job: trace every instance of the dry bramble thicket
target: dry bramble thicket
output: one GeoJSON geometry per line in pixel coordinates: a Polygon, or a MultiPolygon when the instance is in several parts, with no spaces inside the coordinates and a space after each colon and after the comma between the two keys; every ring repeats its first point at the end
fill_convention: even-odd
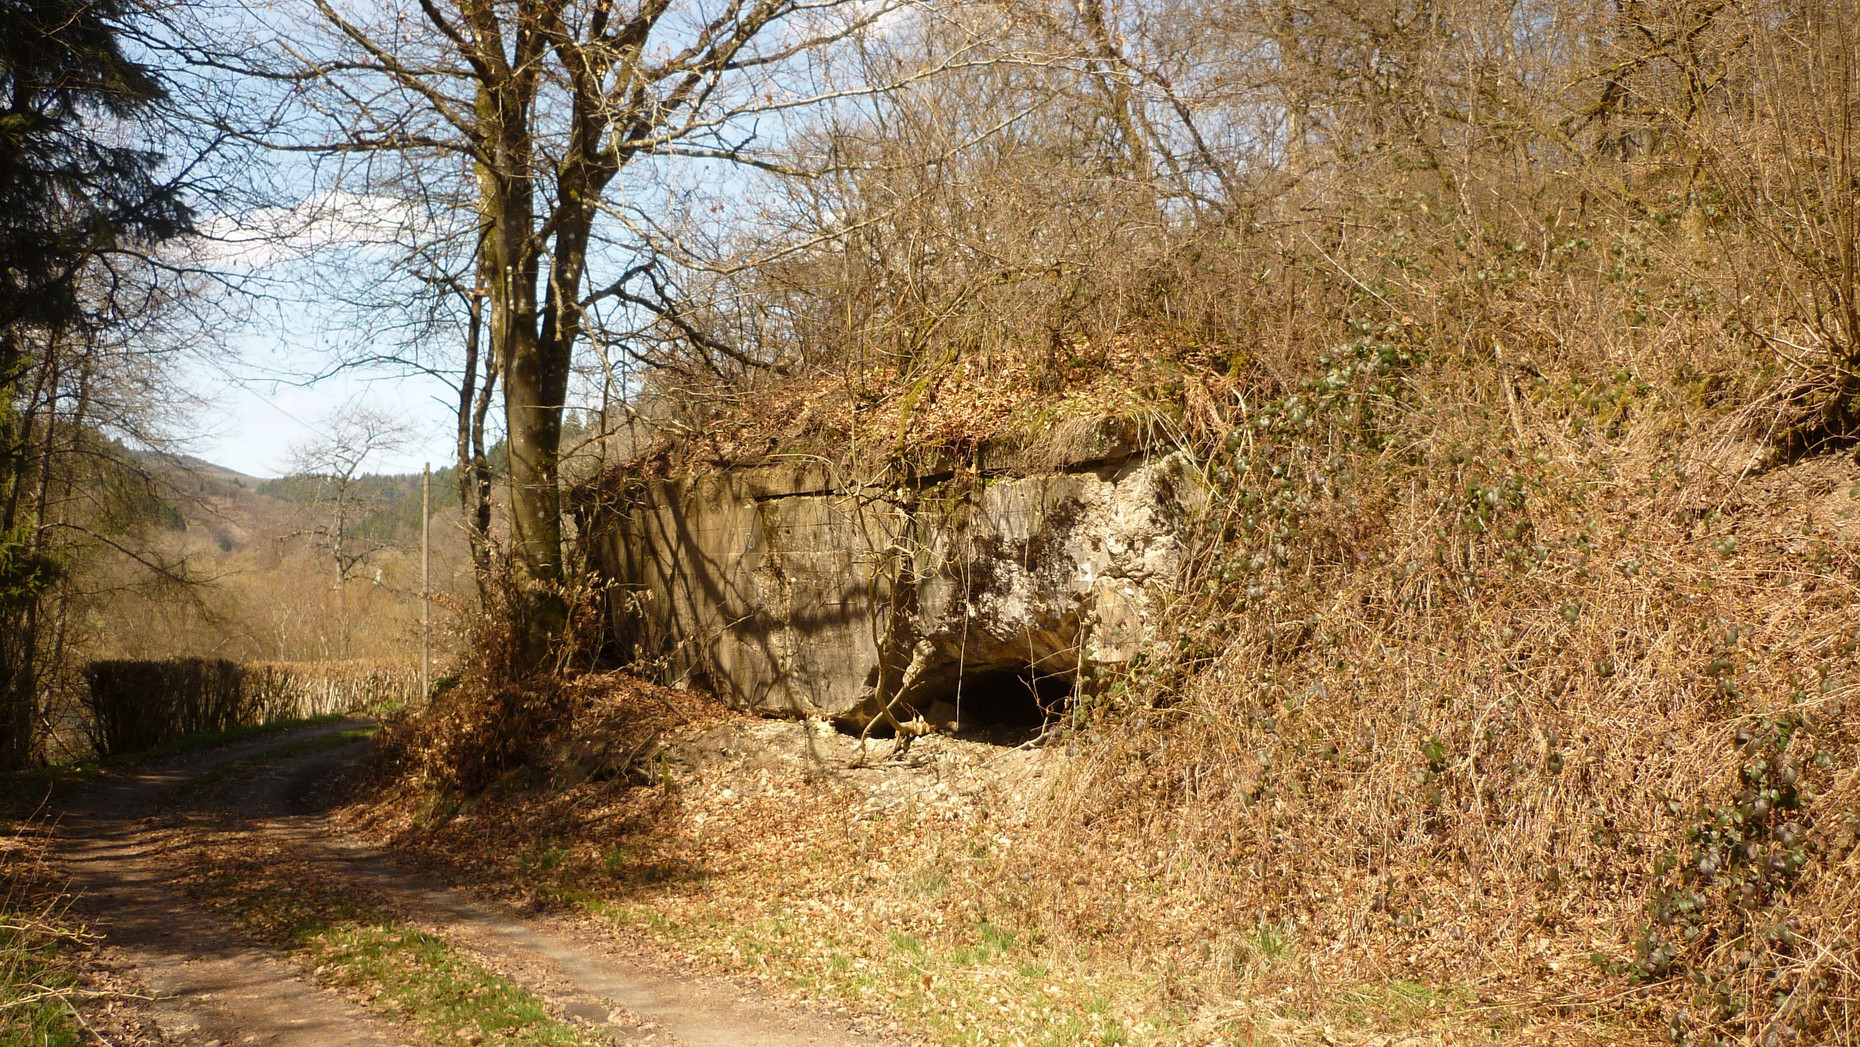
{"type": "Polygon", "coordinates": [[[1464,991],[1468,1009],[1615,1038],[1774,1045],[1852,1041],[1860,986],[1857,731],[1860,438],[1860,205],[1856,204],[1860,10],[1823,2],[1407,3],[1044,5],[1030,1],[967,6],[893,45],[931,49],[988,37],[1005,57],[926,84],[865,123],[820,130],[848,173],[788,187],[753,234],[809,244],[731,276],[684,323],[709,323],[709,343],[672,332],[641,356],[656,407],[689,458],[729,461],[792,448],[903,463],[930,444],[958,460],[992,434],[1035,434],[1063,416],[1110,412],[1142,421],[1159,449],[1185,452],[1212,491],[1169,622],[1140,662],[1083,688],[1061,741],[1070,751],[1017,835],[988,862],[953,866],[946,898],[982,899],[993,920],[1054,948],[1157,974],[1150,987],[1192,1010],[1318,1022],[1342,987],[1410,982],[1464,991]],[[1252,961],[1292,949],[1297,969],[1252,961]]]}

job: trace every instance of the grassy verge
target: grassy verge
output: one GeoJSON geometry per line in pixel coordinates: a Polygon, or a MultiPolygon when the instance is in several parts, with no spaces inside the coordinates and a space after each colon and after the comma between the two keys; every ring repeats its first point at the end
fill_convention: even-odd
{"type": "Polygon", "coordinates": [[[76,971],[66,953],[76,934],[44,911],[20,910],[9,904],[0,912],[0,1044],[40,1047],[74,1047],[86,1038],[73,1002],[81,994],[76,971]]]}
{"type": "Polygon", "coordinates": [[[668,916],[650,904],[609,901],[582,894],[574,898],[592,915],[731,968],[762,974],[854,1012],[880,1013],[926,1032],[933,1042],[964,1047],[1019,1043],[1041,1047],[1127,1047],[1185,1042],[1192,1022],[1185,1010],[1164,1005],[1136,1018],[1123,1003],[1147,997],[1151,987],[1125,973],[1094,972],[984,919],[927,940],[912,934],[860,926],[822,930],[812,919],[759,915],[748,920],[717,908],[668,916]]]}
{"type": "MultiPolygon", "coordinates": [[[[966,1047],[1152,1047],[1225,1044],[1366,1043],[1419,1036],[1473,1043],[1616,1043],[1634,1040],[1590,1013],[1552,1017],[1494,988],[1476,972],[1416,974],[1396,963],[1341,979],[1322,976],[1317,964],[1336,953],[1340,941],[1317,928],[1254,913],[1241,934],[1211,932],[1181,945],[1130,932],[1126,911],[1097,909],[1105,931],[1092,939],[1055,932],[1052,912],[1036,902],[1039,876],[1078,879],[1085,870],[1024,864],[1025,804],[1012,798],[1025,771],[1004,770],[994,748],[961,746],[939,756],[938,771],[898,769],[847,781],[812,773],[813,764],[797,757],[791,774],[772,763],[782,744],[758,726],[732,726],[720,737],[763,761],[754,768],[730,766],[675,773],[650,786],[589,782],[564,789],[497,790],[470,798],[401,787],[372,795],[347,810],[348,826],[510,890],[518,898],[580,908],[634,937],[713,966],[793,989],[837,1011],[881,1018],[929,1042],[966,1047]],[[919,795],[876,809],[874,797],[919,795]]],[[[1161,886],[1132,880],[1129,894],[1146,897],[1161,886]]]]}
{"type": "Polygon", "coordinates": [[[316,981],[340,987],[373,1008],[412,1025],[428,1040],[446,1043],[495,1043],[517,1047],[590,1047],[603,1041],[549,1014],[541,999],[512,981],[489,970],[439,938],[410,927],[329,888],[271,878],[242,863],[236,871],[219,871],[210,880],[241,922],[267,938],[288,945],[316,981]]]}
{"type": "Polygon", "coordinates": [[[627,816],[629,798],[643,810],[659,807],[641,794],[589,786],[554,794],[544,790],[471,802],[464,818],[437,807],[422,819],[431,856],[466,860],[526,897],[580,909],[635,936],[716,966],[792,988],[838,1011],[884,1017],[930,1042],[959,1047],[1160,1047],[1172,1045],[1307,1043],[1312,1030],[1329,1030],[1339,1044],[1427,1033],[1478,1043],[1530,1043],[1529,1016],[1464,984],[1399,977],[1319,984],[1310,963],[1332,945],[1294,928],[1264,923],[1242,941],[1211,940],[1204,951],[1164,953],[1120,944],[1056,940],[1024,902],[1025,888],[1002,833],[942,822],[946,809],[909,804],[877,818],[854,819],[834,794],[818,793],[801,805],[779,780],[765,793],[736,774],[682,781],[660,821],[627,816]]]}
{"type": "MultiPolygon", "coordinates": [[[[1191,961],[1057,946],[1014,911],[987,912],[956,899],[946,863],[929,863],[856,884],[842,875],[851,854],[819,855],[822,861],[797,863],[787,876],[773,869],[706,877],[695,892],[671,883],[642,895],[621,887],[626,856],[579,862],[566,847],[522,854],[515,863],[529,890],[681,952],[702,957],[724,968],[766,977],[851,1012],[884,1015],[951,1047],[1013,1044],[1028,1047],[1161,1047],[1180,1044],[1303,1044],[1313,1028],[1328,1030],[1331,1043],[1366,1043],[1424,1032],[1472,1043],[1529,1043],[1528,1021],[1513,1008],[1483,1002],[1464,986],[1401,980],[1313,988],[1309,980],[1309,943],[1269,927],[1220,958],[1230,984],[1244,987],[1224,1005],[1214,1003],[1188,970],[1191,961]],[[758,904],[758,890],[777,902],[758,904]]],[[[970,869],[967,877],[987,881],[986,869],[970,869]]]]}

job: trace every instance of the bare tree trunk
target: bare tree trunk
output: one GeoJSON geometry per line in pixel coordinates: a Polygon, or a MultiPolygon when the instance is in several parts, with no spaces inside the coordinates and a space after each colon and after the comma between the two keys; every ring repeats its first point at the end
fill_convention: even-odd
{"type": "Polygon", "coordinates": [[[575,68],[572,128],[567,152],[553,170],[558,200],[550,217],[554,242],[546,262],[547,288],[540,309],[535,295],[545,264],[543,239],[535,230],[534,143],[528,117],[534,86],[522,73],[514,73],[502,89],[485,91],[483,108],[496,120],[497,169],[480,174],[491,228],[487,256],[491,264],[492,348],[502,368],[510,474],[511,545],[518,589],[522,594],[527,654],[539,658],[567,623],[567,607],[560,587],[565,578],[559,465],[562,422],[575,344],[582,330],[580,293],[595,213],[594,204],[621,166],[620,154],[601,145],[609,124],[598,92],[605,78],[602,68],[575,68]]]}
{"type": "MultiPolygon", "coordinates": [[[[55,329],[43,333],[44,342],[26,404],[4,453],[10,489],[4,512],[0,514],[0,554],[13,576],[0,579],[8,591],[0,595],[0,630],[7,634],[0,641],[0,766],[15,768],[31,765],[40,758],[41,683],[45,662],[40,629],[46,595],[56,572],[46,544],[55,460],[60,451],[58,402],[65,393],[69,360],[63,331],[55,329]]],[[[71,422],[73,442],[81,438],[82,412],[88,401],[88,385],[80,379],[80,397],[71,422]]]]}
{"type": "Polygon", "coordinates": [[[525,604],[519,626],[527,632],[526,651],[539,656],[567,618],[559,590],[563,563],[558,460],[571,347],[548,330],[540,330],[536,289],[542,261],[534,233],[534,188],[528,171],[529,139],[524,130],[505,128],[498,138],[502,155],[501,170],[483,174],[491,230],[487,242],[492,328],[491,348],[501,366],[509,461],[509,510],[514,580],[525,604]]]}
{"type": "Polygon", "coordinates": [[[484,335],[488,278],[484,270],[485,260],[482,245],[477,256],[478,274],[469,295],[466,351],[457,412],[457,486],[475,577],[481,598],[490,594],[494,580],[491,545],[492,501],[493,486],[485,438],[485,422],[491,405],[499,369],[495,355],[485,350],[484,335]]]}
{"type": "MultiPolygon", "coordinates": [[[[784,87],[785,69],[803,62],[806,53],[859,35],[902,5],[899,0],[855,4],[854,0],[645,0],[626,6],[586,0],[391,0],[357,9],[328,0],[309,0],[344,60],[307,66],[297,48],[281,45],[277,57],[284,65],[254,72],[328,86],[331,106],[352,107],[360,83],[369,97],[406,100],[410,121],[388,120],[398,130],[434,121],[431,132],[374,134],[358,125],[333,130],[330,149],[392,152],[417,165],[436,150],[467,160],[476,185],[469,187],[481,231],[479,277],[489,316],[472,315],[473,347],[495,363],[476,390],[460,390],[460,445],[462,498],[475,536],[488,539],[488,488],[478,448],[479,406],[500,381],[509,459],[510,564],[525,659],[548,654],[567,620],[559,463],[563,416],[575,344],[581,334],[589,251],[606,188],[636,155],[675,155],[780,168],[782,161],[757,159],[726,126],[797,105],[825,105],[848,91],[800,92],[784,87]],[[406,62],[407,35],[423,23],[418,48],[432,47],[432,61],[406,62]]],[[[495,579],[487,542],[473,551],[481,582],[495,579]]],[[[624,300],[622,286],[589,297],[624,300]]]]}
{"type": "Polygon", "coordinates": [[[1152,184],[1151,160],[1146,138],[1138,127],[1139,116],[1121,54],[1114,41],[1107,23],[1103,0],[1078,0],[1075,7],[1090,41],[1090,55],[1096,77],[1107,99],[1113,121],[1127,149],[1132,181],[1147,186],[1152,184]]]}

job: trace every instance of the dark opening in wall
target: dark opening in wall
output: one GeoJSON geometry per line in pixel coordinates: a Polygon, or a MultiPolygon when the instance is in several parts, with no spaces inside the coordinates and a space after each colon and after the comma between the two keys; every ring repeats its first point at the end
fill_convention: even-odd
{"type": "Polygon", "coordinates": [[[942,699],[953,707],[952,717],[963,732],[1003,728],[1038,731],[1064,712],[1073,698],[1073,682],[1066,677],[1024,670],[999,670],[969,674],[962,680],[959,691],[952,691],[942,699]]]}
{"type": "MultiPolygon", "coordinates": [[[[967,739],[1005,745],[1018,745],[1038,737],[1070,708],[1075,692],[1074,682],[1066,675],[1043,673],[1024,667],[1016,669],[985,669],[964,673],[959,680],[953,674],[918,690],[908,704],[901,702],[897,714],[900,719],[924,719],[938,732],[952,732],[967,739]]],[[[836,718],[836,725],[847,734],[866,732],[880,739],[896,735],[887,723],[869,721],[870,713],[836,718]]]]}

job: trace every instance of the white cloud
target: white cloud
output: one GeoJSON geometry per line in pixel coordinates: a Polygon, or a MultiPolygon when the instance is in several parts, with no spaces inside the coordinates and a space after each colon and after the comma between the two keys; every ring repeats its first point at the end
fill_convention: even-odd
{"type": "Polygon", "coordinates": [[[323,251],[337,248],[387,258],[398,255],[430,234],[435,222],[406,201],[381,195],[368,195],[331,189],[290,208],[262,208],[235,214],[214,216],[203,222],[199,235],[190,246],[190,262],[199,265],[259,271],[283,264],[309,259],[323,251]]]}

